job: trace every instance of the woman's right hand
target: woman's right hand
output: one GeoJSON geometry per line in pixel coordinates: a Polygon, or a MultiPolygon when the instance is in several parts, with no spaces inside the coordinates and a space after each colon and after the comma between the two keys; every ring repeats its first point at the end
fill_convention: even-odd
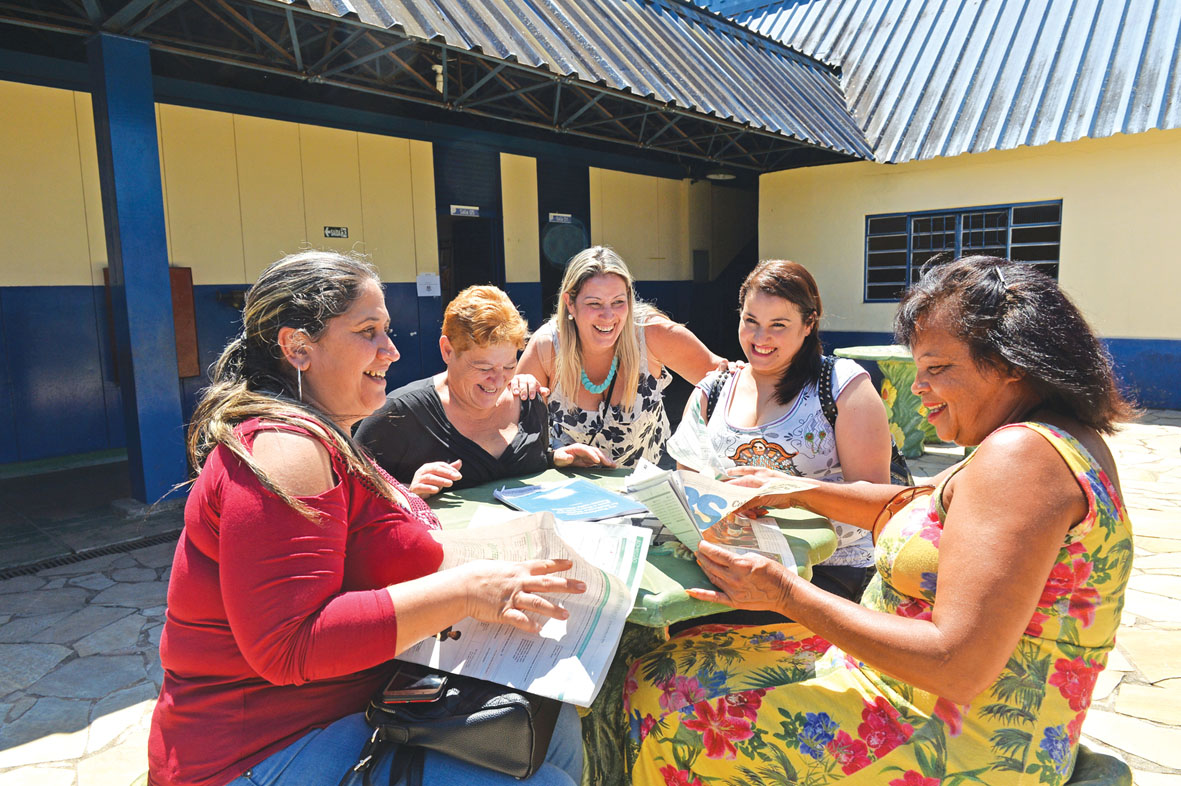
{"type": "Polygon", "coordinates": [[[462,464],[461,458],[449,463],[440,461],[432,462],[423,465],[416,471],[409,487],[411,492],[424,499],[428,498],[438,493],[443,489],[451,486],[463,477],[459,470],[462,464]]]}
{"type": "MultiPolygon", "coordinates": [[[[727,469],[726,473],[729,477],[728,483],[748,488],[759,488],[769,483],[785,480],[797,482],[803,479],[779,471],[763,467],[745,466],[736,466],[727,469]]],[[[740,510],[764,510],[768,508],[786,508],[794,506],[797,502],[794,498],[798,492],[786,494],[770,494],[753,498],[740,510]]]]}
{"type": "Polygon", "coordinates": [[[792,582],[800,579],[780,563],[759,554],[751,553],[738,554],[703,539],[697,551],[697,561],[707,577],[718,589],[687,588],[686,593],[695,599],[719,603],[748,610],[769,610],[785,613],[790,598],[792,582]]]}
{"type": "Polygon", "coordinates": [[[567,619],[570,613],[557,603],[545,597],[541,593],[579,594],[586,591],[585,582],[553,574],[571,569],[573,563],[565,558],[514,562],[481,560],[465,564],[459,570],[466,572],[464,585],[467,589],[466,602],[466,615],[481,621],[507,624],[530,633],[538,633],[545,622],[536,617],[567,619]]]}

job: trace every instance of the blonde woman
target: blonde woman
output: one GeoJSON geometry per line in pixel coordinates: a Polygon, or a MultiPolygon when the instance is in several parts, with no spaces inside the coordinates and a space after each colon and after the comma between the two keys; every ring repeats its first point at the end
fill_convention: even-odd
{"type": "Polygon", "coordinates": [[[533,336],[522,355],[519,372],[531,375],[551,391],[548,404],[553,447],[582,443],[600,448],[619,466],[632,467],[640,457],[659,462],[670,430],[661,395],[671,381],[670,369],[694,385],[712,370],[725,366],[727,361],[709,351],[694,334],[650,305],[636,301],[632,275],[619,255],[609,247],[597,246],[578,253],[567,264],[554,317],[533,336]]]}
{"type": "Polygon", "coordinates": [[[445,310],[439,346],[446,371],[411,383],[390,393],[383,407],[360,423],[356,436],[383,468],[423,499],[448,488],[461,489],[505,478],[536,473],[553,466],[613,466],[609,458],[592,445],[573,445],[551,450],[547,409],[542,398],[514,395],[509,384],[516,374],[518,356],[528,337],[528,327],[507,294],[495,286],[473,286],[461,291],[445,310]]]}

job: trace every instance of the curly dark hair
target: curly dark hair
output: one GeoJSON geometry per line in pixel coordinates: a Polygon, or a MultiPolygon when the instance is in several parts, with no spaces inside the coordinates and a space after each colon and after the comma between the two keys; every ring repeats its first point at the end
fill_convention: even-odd
{"type": "Polygon", "coordinates": [[[965,342],[976,364],[1023,374],[1041,400],[1042,406],[1080,421],[1102,433],[1112,433],[1117,422],[1134,418],[1137,412],[1117,388],[1111,357],[1077,308],[1053,280],[1030,265],[990,256],[967,256],[948,262],[945,254],[926,263],[920,279],[903,296],[894,322],[896,342],[912,346],[921,322],[936,315],[945,320],[956,337],[965,342]]]}

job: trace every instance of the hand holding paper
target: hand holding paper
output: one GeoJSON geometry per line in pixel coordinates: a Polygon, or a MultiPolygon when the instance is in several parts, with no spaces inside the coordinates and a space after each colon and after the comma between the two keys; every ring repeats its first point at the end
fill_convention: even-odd
{"type": "MultiPolygon", "coordinates": [[[[683,544],[696,551],[703,538],[737,552],[756,551],[793,568],[796,562],[784,537],[775,523],[767,519],[751,519],[735,515],[739,511],[747,507],[752,499],[762,496],[768,488],[750,489],[734,484],[722,483],[691,471],[666,471],[642,460],[626,482],[629,494],[644,503],[683,544]]],[[[772,494],[789,493],[810,486],[782,476],[769,488],[772,494]]]]}
{"type": "Polygon", "coordinates": [[[755,553],[738,554],[710,543],[703,543],[697,554],[698,563],[717,590],[694,588],[685,590],[693,598],[751,610],[767,610],[785,613],[792,581],[800,580],[794,570],[788,570],[777,561],[755,553]]]}

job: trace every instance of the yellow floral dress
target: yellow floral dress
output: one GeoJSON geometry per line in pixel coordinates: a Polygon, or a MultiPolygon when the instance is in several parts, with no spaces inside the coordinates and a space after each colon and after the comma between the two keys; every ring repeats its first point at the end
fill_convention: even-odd
{"type": "MultiPolygon", "coordinates": [[[[798,624],[741,627],[701,626],[676,637],[632,664],[625,686],[625,709],[630,720],[634,783],[648,785],[768,784],[930,786],[941,784],[1062,784],[1072,771],[1079,734],[1095,682],[1113,645],[1132,559],[1132,531],[1124,506],[1106,474],[1078,441],[1058,429],[1037,422],[1006,426],[1031,429],[1048,439],[1074,472],[1088,502],[1088,515],[1068,532],[1030,622],[998,679],[969,706],[960,706],[885,675],[846,654],[798,624]]],[[[929,620],[938,576],[938,551],[944,516],[941,487],[915,498],[886,524],[875,547],[876,571],[861,604],[878,611],[929,620]]]]}

